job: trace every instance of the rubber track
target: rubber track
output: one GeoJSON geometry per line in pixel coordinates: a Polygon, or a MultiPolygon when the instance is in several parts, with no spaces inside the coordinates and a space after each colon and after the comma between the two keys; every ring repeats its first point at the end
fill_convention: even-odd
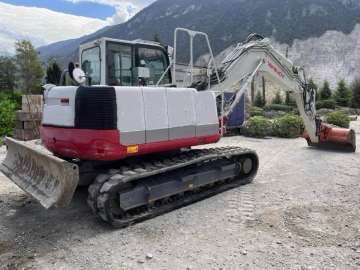
{"type": "Polygon", "coordinates": [[[160,158],[156,157],[150,160],[138,163],[134,166],[128,167],[122,167],[118,169],[111,169],[108,173],[98,175],[93,183],[89,188],[88,204],[94,213],[103,221],[110,224],[115,227],[121,228],[152,218],[214,195],[222,192],[251,182],[256,174],[258,166],[257,154],[252,150],[244,148],[234,147],[225,147],[221,148],[217,148],[190,150],[183,152],[176,156],[160,158]],[[216,185],[212,188],[198,192],[191,193],[175,201],[169,201],[160,205],[149,207],[145,210],[143,209],[138,213],[130,215],[123,219],[118,219],[114,218],[109,207],[109,200],[114,193],[118,193],[129,183],[153,176],[169,172],[196,164],[201,164],[210,161],[214,161],[226,158],[241,158],[250,155],[255,157],[256,161],[254,173],[244,178],[236,180],[226,184],[216,185]]]}

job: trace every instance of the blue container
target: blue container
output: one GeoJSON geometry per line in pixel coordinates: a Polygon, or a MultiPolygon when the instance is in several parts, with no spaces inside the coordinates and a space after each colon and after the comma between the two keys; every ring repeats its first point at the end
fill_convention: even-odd
{"type": "MultiPolygon", "coordinates": [[[[244,94],[240,101],[237,105],[233,111],[230,115],[228,120],[227,127],[229,129],[236,129],[241,127],[245,121],[245,96],[244,94]]],[[[235,93],[226,93],[225,91],[225,100],[227,101],[231,100],[234,94],[235,93]]]]}

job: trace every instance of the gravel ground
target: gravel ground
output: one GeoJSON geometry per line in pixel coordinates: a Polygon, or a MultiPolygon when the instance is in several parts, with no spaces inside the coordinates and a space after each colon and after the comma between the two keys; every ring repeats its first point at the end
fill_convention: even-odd
{"type": "MultiPolygon", "coordinates": [[[[204,201],[123,230],[114,230],[98,222],[92,215],[86,204],[87,189],[79,189],[71,206],[67,209],[45,210],[0,174],[0,269],[222,269],[360,269],[360,165],[360,153],[345,153],[334,151],[322,151],[308,148],[304,140],[269,139],[261,140],[240,137],[224,138],[220,145],[238,145],[252,148],[258,151],[261,164],[257,178],[253,184],[224,193],[204,201]]],[[[360,120],[352,124],[360,137],[360,120]]],[[[0,147],[0,160],[5,154],[5,149],[0,147]]]]}

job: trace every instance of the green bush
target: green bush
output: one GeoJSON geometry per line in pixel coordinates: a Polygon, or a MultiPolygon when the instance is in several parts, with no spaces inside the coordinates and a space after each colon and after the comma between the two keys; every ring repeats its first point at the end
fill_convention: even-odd
{"type": "Polygon", "coordinates": [[[11,135],[15,126],[16,107],[16,103],[13,102],[5,99],[5,100],[0,101],[0,136],[2,136],[11,135]]]}
{"type": "Polygon", "coordinates": [[[272,125],[271,121],[261,116],[254,116],[249,119],[245,124],[242,130],[245,136],[246,135],[252,137],[263,138],[272,134],[272,125]]]}
{"type": "Polygon", "coordinates": [[[9,100],[16,103],[18,109],[21,109],[22,98],[22,94],[18,92],[0,92],[0,101],[7,100],[9,100]]]}
{"type": "Polygon", "coordinates": [[[333,100],[330,99],[326,100],[320,100],[316,102],[316,108],[317,110],[324,109],[335,109],[336,107],[336,102],[333,100]]]}
{"type": "Polygon", "coordinates": [[[272,129],[273,131],[273,135],[278,137],[285,138],[296,138],[300,136],[303,132],[304,131],[304,127],[302,119],[298,115],[288,114],[284,116],[274,120],[272,129]]]}
{"type": "Polygon", "coordinates": [[[345,113],[341,111],[334,111],[336,112],[331,112],[326,115],[325,117],[325,121],[330,124],[345,128],[349,128],[350,124],[350,117],[345,113]]]}
{"type": "Polygon", "coordinates": [[[13,130],[15,127],[16,114],[16,110],[20,109],[21,105],[21,96],[20,94],[10,93],[0,93],[0,137],[12,135],[13,130]]]}
{"type": "Polygon", "coordinates": [[[254,107],[251,107],[249,111],[250,117],[259,116],[264,116],[264,110],[261,108],[253,106],[254,107]]]}
{"type": "Polygon", "coordinates": [[[265,112],[266,111],[270,111],[272,110],[276,111],[291,112],[293,109],[293,107],[287,105],[279,104],[270,104],[272,105],[268,105],[264,107],[265,112]]]}

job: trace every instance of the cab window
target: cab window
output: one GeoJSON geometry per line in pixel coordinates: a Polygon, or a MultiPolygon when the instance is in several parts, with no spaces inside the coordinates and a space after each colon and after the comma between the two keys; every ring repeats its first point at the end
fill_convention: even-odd
{"type": "Polygon", "coordinates": [[[129,86],[133,85],[132,62],[132,50],[130,46],[108,42],[107,47],[107,84],[113,86],[129,86]]]}
{"type": "MultiPolygon", "coordinates": [[[[162,50],[158,49],[148,48],[138,48],[137,63],[137,67],[145,67],[149,69],[150,73],[150,77],[148,81],[148,85],[155,85],[161,77],[167,68],[169,64],[167,58],[165,54],[162,50]]],[[[170,83],[170,77],[168,72],[160,83],[161,84],[166,84],[170,83]]]]}
{"type": "Polygon", "coordinates": [[[101,74],[100,55],[100,48],[98,47],[92,47],[94,48],[87,49],[82,52],[82,56],[81,58],[82,62],[81,67],[82,69],[88,77],[91,84],[94,85],[99,85],[100,83],[101,74]]]}

